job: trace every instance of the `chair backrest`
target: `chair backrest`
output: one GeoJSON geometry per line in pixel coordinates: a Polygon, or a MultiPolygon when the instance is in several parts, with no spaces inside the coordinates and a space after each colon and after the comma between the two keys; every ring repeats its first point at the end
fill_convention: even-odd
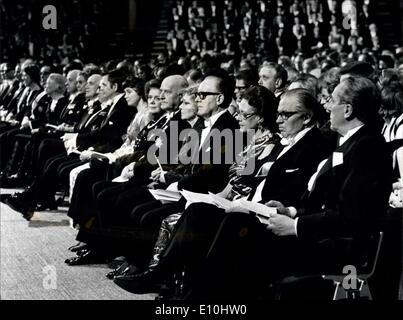
{"type": "Polygon", "coordinates": [[[379,233],[371,237],[369,241],[369,249],[366,263],[365,264],[361,269],[362,270],[358,270],[358,274],[357,276],[361,278],[368,278],[372,276],[374,274],[378,260],[380,251],[382,245],[383,237],[383,233],[381,230],[379,233]]]}

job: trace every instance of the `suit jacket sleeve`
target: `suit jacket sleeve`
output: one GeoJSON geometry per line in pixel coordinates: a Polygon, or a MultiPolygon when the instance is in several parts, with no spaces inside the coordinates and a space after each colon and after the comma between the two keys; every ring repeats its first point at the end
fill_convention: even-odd
{"type": "MultiPolygon", "coordinates": [[[[305,240],[315,240],[337,236],[366,236],[379,229],[380,221],[387,209],[392,182],[392,167],[390,154],[382,137],[365,137],[359,141],[351,152],[351,156],[348,160],[346,171],[339,181],[343,181],[339,190],[332,190],[337,198],[334,204],[325,209],[314,212],[308,210],[300,210],[297,228],[298,237],[305,240]]],[[[337,176],[337,167],[335,167],[334,176],[337,176]]]]}

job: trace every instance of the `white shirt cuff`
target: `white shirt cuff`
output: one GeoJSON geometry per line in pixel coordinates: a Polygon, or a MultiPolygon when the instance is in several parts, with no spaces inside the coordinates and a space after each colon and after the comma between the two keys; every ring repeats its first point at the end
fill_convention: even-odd
{"type": "Polygon", "coordinates": [[[297,209],[294,207],[287,207],[288,211],[289,209],[290,217],[293,218],[297,215],[297,209]]]}
{"type": "Polygon", "coordinates": [[[298,219],[300,218],[296,218],[294,221],[294,231],[296,236],[298,237],[297,229],[298,219]]]}

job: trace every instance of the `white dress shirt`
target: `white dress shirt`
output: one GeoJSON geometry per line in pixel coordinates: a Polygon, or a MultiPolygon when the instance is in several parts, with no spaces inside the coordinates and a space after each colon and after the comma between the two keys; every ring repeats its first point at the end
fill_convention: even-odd
{"type": "Polygon", "coordinates": [[[64,96],[60,96],[59,98],[55,100],[56,99],[52,99],[52,101],[50,107],[51,112],[55,112],[54,111],[57,105],[59,99],[60,99],[64,96]]]}
{"type": "Polygon", "coordinates": [[[205,128],[202,130],[200,143],[199,150],[202,147],[207,137],[211,130],[211,129],[220,116],[224,114],[227,110],[223,110],[207,119],[205,119],[204,124],[205,124],[205,128]]]}

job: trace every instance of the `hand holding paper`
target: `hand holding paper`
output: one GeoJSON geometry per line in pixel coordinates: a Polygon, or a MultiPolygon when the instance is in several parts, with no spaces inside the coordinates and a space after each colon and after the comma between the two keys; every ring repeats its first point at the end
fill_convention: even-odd
{"type": "Polygon", "coordinates": [[[71,139],[75,139],[78,135],[77,133],[66,133],[60,138],[64,141],[71,140],[71,139]]]}
{"type": "Polygon", "coordinates": [[[238,199],[234,201],[229,200],[212,193],[206,194],[196,193],[184,190],[183,189],[182,194],[188,202],[187,205],[188,206],[192,203],[200,202],[205,203],[211,204],[223,209],[227,212],[240,212],[249,213],[250,211],[255,212],[260,221],[267,224],[268,219],[270,219],[271,215],[277,212],[276,208],[268,207],[262,204],[249,201],[245,199],[238,199]]]}
{"type": "Polygon", "coordinates": [[[91,159],[92,151],[86,150],[82,152],[81,152],[80,156],[80,160],[82,161],[86,161],[91,159]]]}
{"type": "Polygon", "coordinates": [[[282,236],[296,235],[295,230],[295,220],[289,217],[279,214],[272,214],[267,224],[267,229],[273,232],[275,235],[282,236]]]}
{"type": "Polygon", "coordinates": [[[272,201],[267,202],[265,205],[272,208],[276,208],[277,213],[283,215],[290,217],[291,217],[291,214],[289,208],[285,207],[281,202],[272,200],[272,201]]]}

